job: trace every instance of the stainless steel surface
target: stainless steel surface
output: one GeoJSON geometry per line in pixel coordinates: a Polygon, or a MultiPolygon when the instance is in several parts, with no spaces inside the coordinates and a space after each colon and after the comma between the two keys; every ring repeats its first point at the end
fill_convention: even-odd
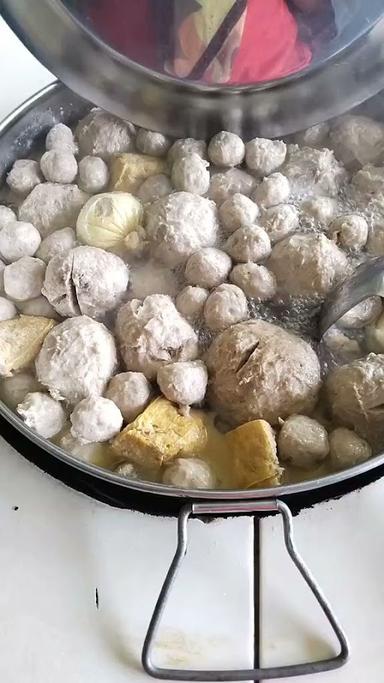
{"type": "MultiPolygon", "coordinates": [[[[41,143],[49,127],[54,123],[60,121],[73,122],[88,110],[89,104],[59,83],[53,83],[36,94],[17,109],[0,124],[0,182],[5,172],[16,158],[26,156],[37,143],[41,143]]],[[[33,432],[0,400],[0,413],[10,424],[31,441],[31,448],[36,445],[60,460],[78,470],[102,480],[139,491],[174,497],[196,498],[196,489],[181,489],[150,482],[127,479],[112,472],[80,460],[33,432]]],[[[367,461],[344,471],[303,482],[275,487],[246,490],[199,490],[198,495],[199,499],[228,500],[273,498],[307,491],[338,483],[373,469],[384,463],[384,452],[367,461]]]]}
{"type": "Polygon", "coordinates": [[[383,12],[380,1],[376,0],[361,5],[363,14],[352,36],[346,37],[342,46],[334,46],[332,55],[320,59],[297,75],[249,86],[218,86],[180,81],[163,74],[157,73],[132,61],[104,42],[77,18],[59,0],[40,0],[34,3],[32,12],[30,0],[0,0],[0,8],[3,16],[31,51],[68,86],[94,103],[142,126],[180,136],[207,137],[221,129],[233,130],[246,138],[256,135],[275,137],[294,132],[341,113],[366,100],[384,86],[383,50],[384,38],[384,18],[376,19],[383,12]]]}
{"type": "Polygon", "coordinates": [[[330,604],[327,600],[318,584],[296,549],[293,533],[293,520],[289,508],[279,500],[265,500],[224,504],[220,503],[194,504],[183,507],[179,515],[177,548],[157,601],[147,632],[142,651],[142,663],[146,673],[157,679],[191,681],[225,681],[266,680],[319,673],[336,669],[345,664],[349,655],[349,645],[345,634],[330,604]],[[340,653],[334,657],[316,662],[309,662],[293,665],[264,668],[237,670],[193,670],[167,669],[156,666],[151,659],[157,633],[170,591],[174,583],[188,549],[188,521],[191,515],[212,515],[240,513],[245,512],[259,513],[264,512],[278,513],[282,515],[285,545],[291,559],[319,604],[340,645],[340,653]]]}
{"type": "Polygon", "coordinates": [[[320,323],[320,334],[321,336],[346,313],[362,301],[371,296],[376,295],[384,297],[384,256],[370,259],[358,267],[354,272],[353,276],[336,288],[324,303],[322,309],[320,323]]]}

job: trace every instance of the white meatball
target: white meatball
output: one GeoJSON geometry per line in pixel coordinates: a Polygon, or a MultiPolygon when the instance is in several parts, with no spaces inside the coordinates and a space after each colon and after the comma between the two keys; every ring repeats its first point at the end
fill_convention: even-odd
{"type": "Polygon", "coordinates": [[[125,421],[128,423],[132,422],[139,414],[143,412],[153,396],[153,390],[151,385],[143,374],[139,372],[128,372],[115,375],[111,380],[107,388],[106,397],[115,403],[121,412],[125,421]]]}
{"type": "Polygon", "coordinates": [[[32,392],[27,394],[22,402],[17,406],[16,410],[27,426],[41,436],[48,439],[53,437],[63,429],[66,419],[66,414],[61,404],[50,396],[40,392],[32,392]]]}
{"type": "Polygon", "coordinates": [[[290,187],[289,182],[285,176],[278,172],[263,179],[261,183],[256,188],[252,196],[255,201],[264,207],[267,208],[286,202],[290,195],[290,187]]]}
{"type": "Polygon", "coordinates": [[[35,187],[22,203],[19,209],[19,220],[23,221],[30,222],[38,229],[43,238],[54,231],[68,226],[75,225],[80,210],[87,200],[89,196],[78,188],[77,185],[69,185],[54,183],[42,183],[35,187]]]}
{"type": "Polygon", "coordinates": [[[342,280],[348,273],[348,263],[345,254],[331,241],[321,233],[319,234],[294,234],[280,241],[273,247],[272,252],[267,264],[268,268],[273,272],[277,280],[279,295],[284,296],[324,298],[336,284],[342,280]]]}
{"type": "Polygon", "coordinates": [[[375,450],[383,447],[384,429],[384,355],[371,353],[367,356],[331,370],[326,379],[325,386],[325,396],[333,419],[336,424],[354,429],[360,436],[366,439],[375,450]]]}
{"type": "Polygon", "coordinates": [[[242,262],[249,262],[247,261],[258,262],[267,258],[271,252],[271,245],[270,240],[265,230],[257,225],[241,227],[230,235],[225,244],[225,249],[235,261],[242,262]]]}
{"type": "Polygon", "coordinates": [[[302,202],[300,209],[308,216],[319,222],[327,225],[335,216],[338,210],[338,204],[336,200],[330,197],[325,197],[319,196],[302,202]]]}
{"type": "Polygon", "coordinates": [[[109,172],[108,167],[102,158],[95,156],[85,156],[79,163],[78,167],[79,177],[79,184],[80,188],[89,194],[94,194],[102,192],[107,186],[109,179],[109,172]]]}
{"type": "Polygon", "coordinates": [[[352,177],[352,184],[362,192],[372,195],[382,193],[384,189],[384,168],[380,167],[376,167],[370,164],[367,164],[352,177]]]}
{"type": "Polygon", "coordinates": [[[168,268],[164,267],[153,261],[146,261],[148,262],[131,267],[130,274],[129,298],[142,299],[153,294],[164,294],[172,297],[176,297],[179,287],[178,279],[175,274],[168,268]]]}
{"type": "Polygon", "coordinates": [[[192,489],[212,489],[215,485],[215,478],[209,465],[202,460],[195,458],[178,458],[165,468],[163,476],[163,483],[169,485],[179,488],[192,489]]]}
{"type": "Polygon", "coordinates": [[[251,175],[240,169],[236,168],[232,168],[225,172],[214,174],[211,179],[208,195],[218,206],[221,206],[225,200],[238,193],[248,196],[250,195],[255,185],[255,178],[251,175]]]}
{"type": "Polygon", "coordinates": [[[349,249],[357,251],[363,249],[367,242],[368,236],[368,225],[366,220],[364,217],[357,214],[349,214],[340,216],[333,220],[329,227],[329,236],[343,247],[349,249]]]}
{"type": "Polygon", "coordinates": [[[4,289],[7,296],[16,301],[23,301],[34,298],[40,295],[44,279],[46,264],[39,259],[27,256],[21,258],[17,261],[7,266],[4,270],[4,289]]]}
{"type": "Polygon", "coordinates": [[[55,256],[63,254],[73,248],[76,244],[76,235],[74,229],[67,227],[56,231],[47,236],[41,243],[36,255],[40,259],[47,263],[55,256]]]}
{"type": "Polygon", "coordinates": [[[209,295],[204,308],[204,317],[205,323],[210,330],[215,331],[220,331],[236,323],[246,320],[249,316],[247,301],[245,294],[240,288],[232,284],[222,284],[209,295]]]}
{"type": "Polygon", "coordinates": [[[199,286],[207,289],[211,289],[226,281],[232,265],[231,259],[225,252],[213,247],[207,247],[196,252],[190,256],[186,264],[185,273],[186,280],[191,284],[199,286]]]}
{"type": "Polygon", "coordinates": [[[284,162],[286,157],[287,149],[286,145],[283,141],[261,138],[255,138],[246,144],[246,165],[259,176],[264,177],[278,170],[284,162]]]}
{"type": "Polygon", "coordinates": [[[288,204],[281,204],[269,208],[263,211],[261,223],[263,228],[266,230],[272,244],[274,244],[295,232],[299,225],[299,217],[298,212],[295,206],[288,204]]]}
{"type": "Polygon", "coordinates": [[[63,123],[58,123],[51,128],[46,137],[45,144],[47,150],[56,149],[69,152],[69,153],[76,154],[78,150],[71,129],[63,123]]]}
{"type": "Polygon", "coordinates": [[[152,255],[167,265],[173,267],[185,262],[192,253],[205,246],[212,246],[216,241],[218,229],[217,211],[213,202],[197,195],[187,192],[177,192],[158,200],[151,205],[147,213],[146,230],[150,245],[152,255]]]}
{"type": "Polygon", "coordinates": [[[164,174],[157,174],[147,178],[140,187],[137,193],[138,198],[144,203],[151,203],[174,192],[169,177],[164,174]]]}
{"type": "Polygon", "coordinates": [[[84,443],[101,442],[109,441],[121,430],[123,422],[123,417],[119,409],[114,402],[106,398],[99,396],[91,396],[81,400],[74,409],[70,417],[71,425],[71,433],[73,437],[84,443]]]}
{"type": "Polygon", "coordinates": [[[171,146],[171,140],[161,133],[143,129],[139,129],[136,136],[136,146],[139,151],[145,154],[157,157],[161,157],[167,154],[171,146]]]}
{"type": "Polygon", "coordinates": [[[205,303],[209,295],[209,291],[201,287],[195,286],[186,286],[179,294],[176,299],[176,307],[183,317],[191,321],[196,321],[202,316],[205,303]]]}
{"type": "Polygon", "coordinates": [[[41,296],[22,302],[18,302],[18,309],[25,315],[46,317],[50,319],[58,319],[58,315],[55,309],[51,305],[45,297],[41,295],[41,296]]]}
{"type": "Polygon", "coordinates": [[[15,222],[17,219],[16,215],[12,209],[6,206],[2,205],[0,205],[0,232],[8,223],[15,222]]]}
{"type": "Polygon", "coordinates": [[[372,296],[359,303],[341,317],[338,324],[347,329],[358,329],[373,323],[378,319],[382,312],[382,302],[380,296],[372,296]]]}
{"type": "Polygon", "coordinates": [[[236,265],[231,272],[230,277],[231,282],[241,288],[247,297],[255,299],[259,302],[268,301],[275,297],[277,286],[275,276],[264,266],[258,265],[251,262],[236,265]]]}
{"type": "Polygon", "coordinates": [[[135,129],[131,124],[113,115],[98,109],[94,109],[84,118],[77,124],[76,133],[81,157],[89,155],[94,156],[100,156],[103,160],[108,161],[112,155],[120,153],[129,152],[134,149],[134,141],[135,129]]]}
{"type": "Polygon", "coordinates": [[[176,190],[188,192],[199,195],[205,195],[208,191],[210,183],[209,164],[197,154],[194,153],[177,159],[173,165],[171,177],[173,186],[176,190]]]}
{"type": "Polygon", "coordinates": [[[7,177],[7,183],[11,190],[18,194],[26,195],[37,185],[43,181],[43,179],[38,162],[31,159],[21,159],[14,162],[12,168],[7,177]]]}
{"type": "Polygon", "coordinates": [[[315,148],[328,146],[325,144],[329,133],[330,127],[327,122],[323,122],[315,125],[305,130],[300,132],[295,135],[295,142],[302,146],[315,147],[315,148]]]}
{"type": "Polygon", "coordinates": [[[127,369],[141,372],[149,379],[154,379],[160,366],[171,361],[186,360],[195,360],[198,354],[198,341],[197,334],[188,322],[179,314],[170,297],[163,295],[153,295],[145,298],[143,302],[135,299],[122,306],[118,312],[116,323],[116,334],[119,342],[121,355],[127,369]]]}
{"type": "Polygon", "coordinates": [[[157,374],[157,382],[162,393],[168,400],[183,406],[188,406],[201,403],[204,399],[208,381],[208,374],[205,364],[200,360],[190,361],[173,363],[160,367],[157,374]]]}
{"type": "Polygon", "coordinates": [[[376,256],[384,256],[384,222],[375,222],[370,229],[368,235],[367,246],[367,250],[369,254],[376,256]]]}
{"type": "Polygon", "coordinates": [[[221,167],[231,167],[239,165],[243,162],[245,154],[245,146],[242,140],[238,135],[225,131],[221,131],[211,138],[208,148],[208,155],[211,162],[215,165],[221,167]]]}
{"type": "Polygon", "coordinates": [[[130,463],[126,462],[120,464],[115,468],[114,473],[129,479],[133,479],[135,480],[139,479],[139,475],[134,465],[130,463]]]}
{"type": "Polygon", "coordinates": [[[354,167],[357,165],[363,165],[377,160],[381,157],[384,145],[384,125],[366,116],[348,114],[336,120],[332,127],[330,134],[330,138],[332,146],[335,151],[337,158],[348,166],[354,167]]]}
{"type": "Polygon", "coordinates": [[[221,222],[224,227],[227,234],[233,233],[235,231],[239,228],[254,223],[259,214],[259,209],[256,203],[246,196],[240,193],[236,193],[222,203],[219,210],[219,217],[221,222]]]}
{"type": "Polygon", "coordinates": [[[17,310],[14,303],[5,298],[0,296],[0,321],[10,320],[17,316],[17,310]]]}
{"type": "Polygon", "coordinates": [[[384,314],[381,314],[375,324],[371,325],[366,328],[365,333],[366,346],[369,352],[374,352],[380,354],[384,354],[384,314]]]}
{"type": "Polygon", "coordinates": [[[57,325],[49,332],[44,341],[40,352],[36,360],[36,374],[39,381],[48,388],[51,395],[58,400],[64,400],[72,404],[76,404],[85,397],[102,394],[115,370],[117,358],[114,338],[104,325],[85,316],[68,319],[57,325]]]}
{"type": "Polygon", "coordinates": [[[287,160],[282,168],[282,171],[289,181],[292,194],[302,196],[309,193],[316,195],[335,197],[348,178],[348,174],[342,164],[336,160],[333,152],[327,148],[317,149],[310,147],[300,147],[297,145],[289,145],[288,148],[287,160]]]}
{"type": "Polygon", "coordinates": [[[168,154],[168,158],[171,164],[172,164],[179,158],[186,156],[190,154],[198,154],[201,158],[206,159],[207,157],[207,147],[206,142],[202,140],[198,140],[190,138],[176,140],[173,144],[170,149],[168,154]]]}
{"type": "Polygon", "coordinates": [[[333,469],[338,470],[344,469],[361,463],[372,457],[372,450],[367,441],[359,437],[353,430],[341,427],[335,429],[329,434],[330,456],[330,461],[333,469]]]}
{"type": "Polygon", "coordinates": [[[309,469],[322,462],[327,456],[329,452],[329,443],[327,431],[320,423],[309,417],[302,415],[291,415],[284,423],[278,436],[278,452],[280,460],[289,464],[300,468],[309,469]]]}
{"type": "Polygon", "coordinates": [[[16,410],[17,405],[21,403],[28,393],[40,391],[41,387],[34,376],[25,372],[22,372],[2,379],[0,386],[0,396],[6,405],[13,410],[16,410]]]}
{"type": "Polygon", "coordinates": [[[328,349],[337,359],[350,361],[359,358],[364,355],[358,340],[346,336],[342,331],[335,327],[331,327],[325,334],[323,338],[325,344],[328,349]]]}
{"type": "Polygon", "coordinates": [[[103,318],[107,312],[117,307],[122,300],[126,292],[129,279],[129,272],[128,268],[122,259],[116,255],[95,247],[79,246],[61,256],[56,256],[48,262],[42,293],[60,315],[66,316],[82,314],[97,319],[103,318]]]}
{"type": "Polygon", "coordinates": [[[44,176],[48,182],[67,184],[73,183],[77,175],[78,167],[75,156],[71,153],[64,150],[53,149],[44,153],[40,161],[40,167],[44,176]]]}
{"type": "Polygon", "coordinates": [[[7,224],[0,232],[0,254],[5,261],[12,262],[17,260],[24,256],[33,256],[36,252],[41,242],[40,232],[30,223],[19,221],[15,221],[7,224]]]}

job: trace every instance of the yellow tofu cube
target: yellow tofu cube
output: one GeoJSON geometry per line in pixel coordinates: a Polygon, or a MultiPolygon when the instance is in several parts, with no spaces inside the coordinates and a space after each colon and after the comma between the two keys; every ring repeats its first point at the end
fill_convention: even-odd
{"type": "Polygon", "coordinates": [[[37,356],[41,348],[43,342],[46,336],[56,323],[56,321],[48,318],[37,316],[27,316],[21,315],[20,317],[0,322],[0,375],[5,376],[9,376],[12,372],[28,366],[37,356]]]}
{"type": "Polygon", "coordinates": [[[159,469],[174,458],[199,454],[206,444],[207,440],[207,431],[203,420],[198,411],[191,411],[188,416],[181,415],[176,406],[162,397],[156,399],[130,424],[112,441],[112,447],[122,457],[146,469],[159,469]]]}
{"type": "Polygon", "coordinates": [[[143,182],[149,177],[156,174],[168,173],[168,166],[165,160],[154,157],[148,155],[131,153],[117,154],[111,159],[110,166],[110,172],[111,176],[110,189],[113,191],[122,191],[135,194],[143,182]]]}
{"type": "Polygon", "coordinates": [[[269,423],[264,420],[255,420],[244,424],[226,434],[226,440],[232,455],[233,469],[236,485],[240,488],[250,488],[262,485],[268,486],[277,485],[280,481],[283,470],[279,465],[275,435],[269,423]]]}

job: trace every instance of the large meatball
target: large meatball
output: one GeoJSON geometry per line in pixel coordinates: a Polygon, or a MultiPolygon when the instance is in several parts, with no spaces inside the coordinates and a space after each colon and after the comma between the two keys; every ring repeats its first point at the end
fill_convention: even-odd
{"type": "Polygon", "coordinates": [[[45,338],[42,348],[36,360],[36,374],[40,383],[47,387],[53,398],[75,404],[87,396],[101,395],[104,391],[109,380],[113,374],[116,366],[116,350],[113,336],[104,325],[85,316],[68,319],[54,327],[45,338]]]}
{"type": "Polygon", "coordinates": [[[375,450],[384,446],[384,355],[371,353],[367,357],[359,359],[335,369],[329,374],[326,383],[326,395],[334,420],[339,424],[354,429],[357,433],[368,441],[375,450]]]}
{"type": "Polygon", "coordinates": [[[194,360],[198,354],[198,339],[194,330],[188,322],[180,315],[169,296],[163,295],[152,295],[145,298],[143,302],[135,299],[122,306],[118,312],[116,324],[116,332],[120,347],[121,354],[127,369],[141,372],[149,379],[154,379],[160,366],[173,361],[186,360],[194,360]]]}
{"type": "Polygon", "coordinates": [[[99,156],[105,160],[107,160],[114,154],[132,151],[134,144],[134,137],[135,131],[133,125],[105,112],[97,109],[91,111],[87,116],[80,121],[76,129],[76,134],[79,144],[80,155],[83,157],[88,155],[95,156],[99,156]]]}
{"type": "Polygon", "coordinates": [[[217,336],[207,352],[207,363],[210,379],[208,398],[210,405],[229,423],[237,425],[256,419],[263,419],[273,424],[277,424],[279,419],[293,414],[310,412],[315,405],[320,387],[320,366],[316,354],[307,342],[277,326],[261,320],[254,320],[234,325],[217,336]]]}
{"type": "Polygon", "coordinates": [[[350,167],[354,167],[369,163],[373,163],[381,157],[384,147],[384,125],[366,116],[349,114],[336,120],[331,130],[330,135],[331,142],[336,154],[337,158],[350,167]]]}
{"type": "Polygon", "coordinates": [[[273,248],[267,265],[276,277],[280,294],[285,295],[324,298],[329,292],[342,278],[346,276],[348,263],[345,255],[335,244],[322,234],[294,234],[277,243],[273,248]]]}
{"type": "Polygon", "coordinates": [[[287,150],[286,145],[283,141],[260,138],[255,138],[246,144],[246,165],[257,175],[262,177],[267,176],[278,170],[285,160],[287,150]]]}
{"type": "Polygon", "coordinates": [[[316,149],[309,147],[300,147],[297,145],[289,145],[287,159],[281,171],[289,180],[292,193],[302,196],[309,192],[318,195],[333,197],[337,195],[341,187],[346,181],[348,176],[342,164],[337,161],[332,151],[326,148],[320,149],[316,149]]]}
{"type": "Polygon", "coordinates": [[[66,415],[62,405],[47,394],[36,391],[27,394],[22,402],[15,409],[27,426],[38,434],[46,438],[51,438],[57,434],[63,429],[66,419],[66,415]]]}
{"type": "Polygon", "coordinates": [[[153,203],[148,210],[146,226],[147,235],[150,242],[152,254],[167,265],[173,267],[185,262],[192,253],[203,247],[214,245],[217,236],[218,226],[216,207],[210,200],[188,192],[176,192],[153,203]]]}
{"type": "Polygon", "coordinates": [[[19,220],[32,223],[39,231],[43,238],[54,231],[68,226],[75,225],[78,213],[89,197],[86,193],[79,189],[77,185],[52,183],[46,182],[35,186],[31,192],[22,203],[19,209],[19,220]]]}
{"type": "Polygon", "coordinates": [[[108,311],[114,309],[121,301],[126,291],[129,278],[128,266],[116,255],[95,247],[79,246],[62,255],[56,256],[48,262],[42,293],[61,316],[69,316],[81,314],[96,318],[103,318],[108,311]]]}
{"type": "Polygon", "coordinates": [[[208,155],[211,162],[215,165],[221,167],[231,167],[239,165],[243,162],[245,154],[245,145],[241,138],[236,134],[226,131],[221,131],[211,138],[208,148],[208,155]]]}

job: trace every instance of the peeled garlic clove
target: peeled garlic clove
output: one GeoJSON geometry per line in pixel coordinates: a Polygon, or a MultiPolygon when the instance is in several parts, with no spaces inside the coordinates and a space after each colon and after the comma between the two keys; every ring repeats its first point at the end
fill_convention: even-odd
{"type": "Polygon", "coordinates": [[[141,202],[128,192],[109,192],[96,195],[90,198],[83,207],[78,216],[76,230],[78,240],[85,244],[107,250],[112,249],[120,245],[130,233],[137,230],[143,220],[143,208],[141,202]]]}

